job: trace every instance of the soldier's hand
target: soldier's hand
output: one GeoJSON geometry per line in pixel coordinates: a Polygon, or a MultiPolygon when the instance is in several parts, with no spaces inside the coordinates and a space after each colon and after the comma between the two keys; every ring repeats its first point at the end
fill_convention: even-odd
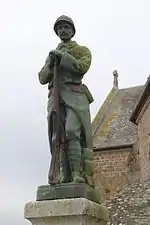
{"type": "Polygon", "coordinates": [[[53,50],[51,51],[50,51],[49,55],[52,55],[59,58],[60,60],[63,54],[63,52],[59,50],[53,50]]]}

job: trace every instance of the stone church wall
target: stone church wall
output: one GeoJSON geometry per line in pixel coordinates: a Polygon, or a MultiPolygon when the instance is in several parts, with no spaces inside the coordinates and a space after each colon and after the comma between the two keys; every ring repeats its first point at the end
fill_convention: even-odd
{"type": "Polygon", "coordinates": [[[129,164],[130,158],[132,154],[132,146],[121,149],[108,149],[104,151],[100,151],[94,152],[93,165],[93,170],[94,174],[93,175],[95,183],[96,189],[100,189],[102,196],[102,200],[106,199],[128,185],[130,181],[130,168],[129,164]]]}
{"type": "Polygon", "coordinates": [[[142,110],[139,116],[138,121],[138,135],[137,146],[139,153],[140,160],[141,174],[141,180],[148,180],[146,179],[150,178],[150,96],[148,100],[142,110]]]}
{"type": "Polygon", "coordinates": [[[95,150],[93,160],[93,170],[94,174],[93,175],[95,182],[96,188],[101,190],[102,196],[103,201],[121,190],[127,186],[132,184],[136,181],[147,181],[150,177],[150,97],[144,106],[138,118],[137,125],[138,131],[138,135],[137,140],[135,144],[120,148],[118,146],[111,148],[95,150]]]}

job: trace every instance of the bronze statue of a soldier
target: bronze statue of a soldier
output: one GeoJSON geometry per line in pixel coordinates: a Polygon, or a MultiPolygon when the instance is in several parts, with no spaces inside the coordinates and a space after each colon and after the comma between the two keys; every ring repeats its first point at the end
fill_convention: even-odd
{"type": "Polygon", "coordinates": [[[80,45],[74,41],[72,39],[76,32],[74,24],[71,18],[63,15],[57,19],[54,25],[54,30],[61,40],[56,49],[50,51],[44,66],[38,74],[39,80],[42,85],[48,84],[49,93],[48,96],[48,103],[47,107],[48,113],[47,117],[48,125],[48,133],[50,146],[52,157],[51,162],[52,166],[49,173],[49,184],[58,183],[56,182],[65,183],[73,182],[76,183],[86,183],[91,186],[93,186],[92,173],[92,155],[93,151],[92,130],[89,105],[93,100],[92,96],[86,85],[82,84],[83,77],[90,67],[91,63],[91,51],[86,47],[80,45]],[[60,179],[58,179],[56,172],[59,168],[60,175],[60,179]],[[59,152],[59,156],[56,157],[57,151],[59,152]],[[53,174],[55,169],[55,175],[53,174]]]}

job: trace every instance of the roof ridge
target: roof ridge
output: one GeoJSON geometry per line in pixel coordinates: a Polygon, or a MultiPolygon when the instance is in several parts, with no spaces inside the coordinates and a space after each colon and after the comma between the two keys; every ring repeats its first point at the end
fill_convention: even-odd
{"type": "Polygon", "coordinates": [[[134,88],[138,88],[141,87],[141,88],[145,85],[139,85],[135,86],[131,86],[124,88],[119,88],[118,91],[121,90],[125,90],[134,88]]]}
{"type": "Polygon", "coordinates": [[[136,124],[137,124],[136,121],[142,109],[142,108],[146,102],[148,98],[150,95],[150,74],[149,77],[148,77],[146,82],[144,86],[143,84],[143,89],[136,104],[133,112],[132,113],[131,118],[130,116],[130,121],[131,121],[136,124]]]}

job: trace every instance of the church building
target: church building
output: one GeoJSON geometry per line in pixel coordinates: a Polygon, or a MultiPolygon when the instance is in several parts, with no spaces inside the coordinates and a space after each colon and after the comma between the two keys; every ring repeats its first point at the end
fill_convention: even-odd
{"type": "Polygon", "coordinates": [[[150,177],[150,75],[147,79],[146,83],[143,85],[120,89],[118,85],[118,74],[116,70],[112,73],[114,77],[113,86],[103,104],[97,114],[92,123],[93,133],[94,149],[93,170],[94,174],[93,174],[95,182],[97,188],[101,190],[103,201],[116,193],[117,193],[124,188],[129,186],[135,182],[148,180],[150,177]]]}

